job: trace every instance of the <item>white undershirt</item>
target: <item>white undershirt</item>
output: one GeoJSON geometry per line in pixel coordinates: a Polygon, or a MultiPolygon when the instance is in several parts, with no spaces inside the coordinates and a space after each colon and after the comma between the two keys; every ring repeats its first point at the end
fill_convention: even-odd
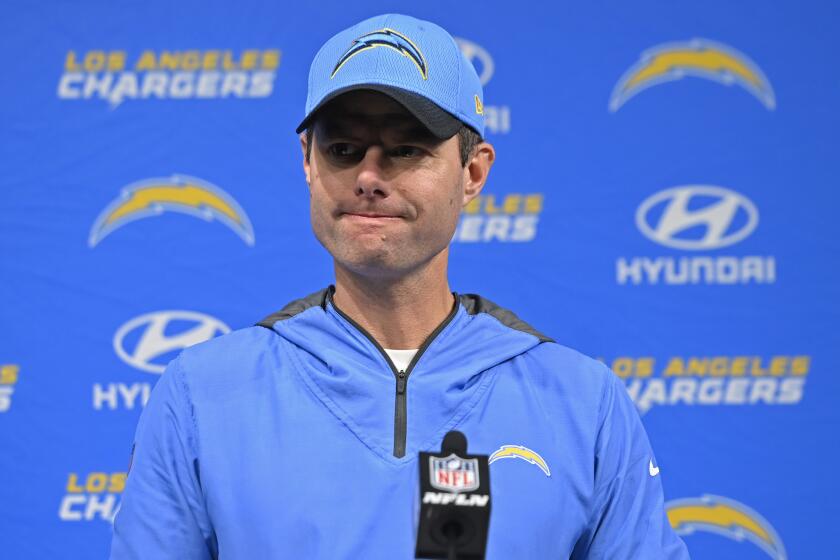
{"type": "Polygon", "coordinates": [[[418,351],[418,349],[384,349],[398,371],[405,371],[413,358],[418,351]]]}

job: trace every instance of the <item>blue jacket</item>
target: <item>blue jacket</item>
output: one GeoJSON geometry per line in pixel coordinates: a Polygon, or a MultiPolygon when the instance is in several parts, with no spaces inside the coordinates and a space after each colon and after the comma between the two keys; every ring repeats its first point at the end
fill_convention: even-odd
{"type": "Polygon", "coordinates": [[[683,542],[672,532],[664,511],[661,477],[639,416],[620,381],[604,365],[549,340],[505,310],[476,295],[459,295],[450,315],[428,339],[405,372],[397,372],[379,345],[333,304],[329,288],[292,303],[257,326],[240,330],[183,351],[159,380],[137,426],[133,462],[114,529],[111,559],[377,559],[413,559],[418,495],[418,451],[439,450],[443,435],[455,428],[467,434],[470,452],[491,455],[490,475],[493,505],[486,558],[650,560],[689,558],[683,542]]]}

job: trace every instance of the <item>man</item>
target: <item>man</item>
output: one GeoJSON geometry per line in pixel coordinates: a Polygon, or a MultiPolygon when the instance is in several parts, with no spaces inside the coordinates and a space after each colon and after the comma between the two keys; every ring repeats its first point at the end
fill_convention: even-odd
{"type": "Polygon", "coordinates": [[[451,37],[439,26],[404,16],[386,15],[367,20],[331,38],[317,54],[310,71],[306,117],[299,128],[314,234],[334,258],[336,285],[294,302],[259,324],[183,351],[161,378],[139,422],[131,471],[114,529],[112,558],[412,558],[415,540],[418,451],[439,449],[443,435],[455,428],[467,434],[471,452],[490,455],[493,504],[487,558],[683,559],[689,556],[665,518],[659,471],[636,411],[618,379],[604,366],[556,343],[481,296],[452,294],[447,281],[448,248],[461,208],[481,192],[496,154],[484,136],[480,80],[451,37]]]}

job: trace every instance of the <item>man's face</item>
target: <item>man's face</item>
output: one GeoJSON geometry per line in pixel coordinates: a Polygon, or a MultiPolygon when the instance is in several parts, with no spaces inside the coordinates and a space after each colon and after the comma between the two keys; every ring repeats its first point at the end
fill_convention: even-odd
{"type": "Polygon", "coordinates": [[[476,189],[469,165],[461,166],[458,135],[443,141],[436,138],[400,104],[383,94],[371,91],[353,91],[338,97],[320,111],[315,124],[310,160],[304,164],[310,186],[311,218],[315,235],[339,264],[359,274],[392,277],[400,276],[426,264],[434,257],[446,250],[455,230],[461,207],[480,192],[484,179],[476,189]]]}

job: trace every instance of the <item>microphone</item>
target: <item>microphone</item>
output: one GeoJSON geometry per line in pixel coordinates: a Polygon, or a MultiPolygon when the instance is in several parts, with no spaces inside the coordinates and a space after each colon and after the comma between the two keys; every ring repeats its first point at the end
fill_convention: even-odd
{"type": "Polygon", "coordinates": [[[419,452],[420,480],[420,511],[415,554],[415,558],[446,558],[450,560],[483,560],[485,556],[491,507],[488,456],[467,454],[467,441],[465,435],[458,431],[449,431],[444,438],[440,453],[419,452]]]}
{"type": "Polygon", "coordinates": [[[465,436],[462,432],[453,430],[448,432],[445,436],[443,440],[441,449],[443,454],[452,453],[462,456],[466,453],[467,445],[467,441],[465,436]]]}

